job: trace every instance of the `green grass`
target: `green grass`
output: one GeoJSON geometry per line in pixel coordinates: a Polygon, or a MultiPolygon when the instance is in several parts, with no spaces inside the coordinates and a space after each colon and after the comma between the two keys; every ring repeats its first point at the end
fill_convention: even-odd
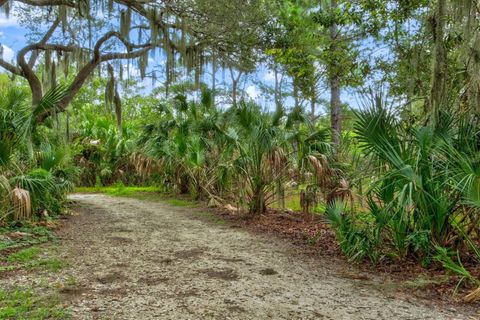
{"type": "Polygon", "coordinates": [[[181,207],[194,207],[198,204],[193,201],[189,200],[176,199],[172,198],[174,199],[167,199],[164,201],[171,205],[181,207]]]}
{"type": "Polygon", "coordinates": [[[39,247],[30,247],[11,254],[7,256],[4,261],[8,264],[0,267],[0,272],[5,271],[9,271],[21,269],[29,269],[44,270],[50,272],[57,272],[61,269],[65,267],[66,263],[62,260],[56,257],[51,256],[47,253],[43,252],[39,247]]]}
{"type": "Polygon", "coordinates": [[[79,187],[75,189],[75,192],[82,193],[103,193],[114,196],[122,197],[126,197],[133,198],[141,200],[158,201],[163,201],[171,205],[181,207],[194,207],[198,205],[195,201],[184,199],[171,198],[172,196],[163,192],[163,190],[159,187],[134,187],[119,185],[114,186],[104,187],[79,187]]]}
{"type": "Polygon", "coordinates": [[[27,224],[20,227],[0,228],[0,253],[6,249],[13,249],[32,246],[54,240],[56,238],[52,231],[45,227],[41,226],[34,226],[27,224]],[[27,234],[26,236],[20,237],[16,239],[11,239],[5,235],[12,232],[21,232],[27,234]]]}
{"type": "Polygon", "coordinates": [[[36,320],[47,319],[65,319],[69,318],[68,314],[61,306],[58,297],[54,295],[41,296],[30,290],[17,289],[7,290],[0,289],[0,319],[36,320]]]}
{"type": "Polygon", "coordinates": [[[404,281],[403,286],[407,288],[417,289],[421,289],[427,287],[444,284],[444,283],[448,283],[451,277],[447,275],[433,276],[419,275],[419,276],[413,279],[404,281]]]}
{"type": "MultiPolygon", "coordinates": [[[[296,194],[285,197],[285,208],[294,211],[298,212],[302,211],[302,209],[300,203],[300,196],[297,194],[296,194]]],[[[314,209],[313,208],[313,213],[322,214],[325,212],[325,205],[322,203],[318,203],[314,209]]],[[[279,204],[276,202],[271,205],[272,208],[278,209],[280,208],[279,204]]]]}
{"type": "Polygon", "coordinates": [[[40,269],[45,270],[49,272],[57,272],[62,269],[66,266],[66,262],[58,258],[52,257],[51,258],[47,258],[41,259],[30,265],[31,268],[40,269]]]}
{"type": "Polygon", "coordinates": [[[40,248],[36,247],[31,247],[26,249],[25,249],[9,255],[6,260],[10,263],[24,263],[28,262],[37,258],[40,252],[40,248]]]}
{"type": "Polygon", "coordinates": [[[204,218],[210,222],[219,225],[225,225],[226,223],[227,222],[223,219],[218,217],[214,214],[210,212],[199,212],[198,215],[204,218]]]}
{"type": "Polygon", "coordinates": [[[74,192],[83,193],[104,193],[115,196],[131,196],[140,193],[159,193],[163,190],[159,187],[134,187],[119,185],[114,186],[102,187],[95,186],[97,187],[77,187],[74,192]]]}

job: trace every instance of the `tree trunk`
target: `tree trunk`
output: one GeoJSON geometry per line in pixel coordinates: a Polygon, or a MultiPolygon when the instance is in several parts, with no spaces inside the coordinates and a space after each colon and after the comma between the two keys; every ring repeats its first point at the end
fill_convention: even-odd
{"type": "Polygon", "coordinates": [[[122,110],[122,105],[120,96],[118,90],[117,85],[115,85],[115,91],[114,100],[115,112],[117,127],[118,134],[119,140],[122,140],[123,136],[123,129],[122,110]]]}
{"type": "Polygon", "coordinates": [[[239,71],[238,72],[237,76],[234,76],[234,72],[232,68],[230,66],[230,72],[232,83],[232,103],[234,106],[237,105],[237,94],[238,86],[242,73],[243,72],[239,71]]]}
{"type": "Polygon", "coordinates": [[[335,145],[339,146],[341,139],[341,112],[340,89],[340,81],[339,77],[335,75],[330,81],[331,89],[331,98],[330,102],[331,106],[331,123],[332,141],[335,145]]]}
{"type": "Polygon", "coordinates": [[[212,92],[211,97],[212,101],[212,105],[215,106],[216,85],[216,73],[217,71],[216,66],[216,60],[215,55],[213,55],[212,60],[212,92]]]}
{"type": "Polygon", "coordinates": [[[310,117],[312,122],[314,122],[316,118],[316,114],[315,116],[316,110],[316,98],[315,94],[312,94],[312,96],[310,100],[310,117]]]}
{"type": "Polygon", "coordinates": [[[252,215],[257,214],[262,214],[266,212],[266,208],[264,190],[264,186],[262,185],[258,185],[255,189],[250,205],[250,212],[252,215]]]}
{"type": "Polygon", "coordinates": [[[296,85],[294,81],[293,86],[293,90],[294,102],[294,106],[295,108],[299,107],[300,103],[299,102],[299,97],[297,85],[296,85]]]}
{"type": "Polygon", "coordinates": [[[67,110],[66,115],[66,142],[67,144],[70,143],[70,120],[69,113],[67,110]]]}
{"type": "MultiPolygon", "coordinates": [[[[340,85],[340,78],[338,69],[339,67],[335,60],[332,66],[330,66],[331,71],[330,78],[330,84],[331,96],[330,100],[331,110],[331,123],[332,141],[334,145],[339,146],[341,139],[341,105],[340,94],[341,90],[340,85]]],[[[338,40],[338,28],[337,24],[334,20],[330,28],[331,51],[332,57],[339,53],[337,53],[337,47],[336,43],[338,40]]],[[[338,7],[337,0],[331,0],[331,9],[332,13],[335,12],[338,7]]]]}
{"type": "Polygon", "coordinates": [[[233,81],[232,86],[232,103],[234,106],[237,105],[237,82],[235,81],[233,81]]]}
{"type": "Polygon", "coordinates": [[[434,56],[432,70],[431,89],[429,103],[430,110],[425,110],[430,113],[433,118],[433,122],[436,123],[438,119],[439,112],[441,108],[446,102],[446,92],[447,64],[447,57],[444,38],[445,20],[445,12],[446,0],[438,0],[436,5],[434,18],[432,22],[432,26],[434,45],[434,56]]]}
{"type": "Polygon", "coordinates": [[[274,92],[274,97],[275,103],[277,110],[281,107],[281,98],[280,83],[278,75],[278,72],[277,65],[275,65],[274,70],[275,83],[274,92]]]}

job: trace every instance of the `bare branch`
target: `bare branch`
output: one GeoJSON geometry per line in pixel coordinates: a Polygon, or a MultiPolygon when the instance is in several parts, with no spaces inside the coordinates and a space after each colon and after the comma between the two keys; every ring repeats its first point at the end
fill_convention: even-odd
{"type": "Polygon", "coordinates": [[[100,57],[101,62],[112,60],[131,59],[137,58],[141,56],[151,49],[153,47],[150,45],[146,45],[145,48],[141,49],[142,50],[133,51],[125,53],[110,53],[102,55],[101,58],[100,57]]]}
{"type": "Polygon", "coordinates": [[[37,43],[29,46],[30,47],[30,51],[33,50],[51,50],[68,52],[72,52],[77,49],[80,49],[80,47],[72,45],[52,44],[41,44],[37,43]]]}
{"type": "MultiPolygon", "coordinates": [[[[60,20],[57,16],[57,18],[55,21],[45,34],[43,38],[39,41],[39,44],[43,44],[47,43],[47,42],[53,34],[55,30],[58,26],[60,22],[60,20]]],[[[31,55],[28,63],[31,69],[34,65],[38,57],[38,51],[33,51],[31,55]]]]}
{"type": "Polygon", "coordinates": [[[11,73],[17,75],[22,76],[22,72],[21,69],[13,65],[2,59],[0,59],[0,66],[2,67],[11,73]]]}
{"type": "MultiPolygon", "coordinates": [[[[32,105],[35,106],[40,102],[43,96],[43,91],[41,81],[34,71],[34,67],[41,51],[47,50],[65,52],[73,52],[77,50],[83,50],[87,51],[91,54],[91,58],[78,72],[70,85],[64,98],[59,101],[56,106],[56,111],[64,111],[84,84],[101,62],[120,59],[132,59],[140,57],[148,52],[154,46],[150,43],[140,44],[131,43],[118,32],[114,31],[110,31],[101,36],[97,41],[92,49],[85,48],[72,44],[64,44],[48,43],[61,22],[59,18],[56,19],[38,43],[31,44],[26,46],[19,51],[17,55],[17,66],[0,59],[0,66],[12,73],[23,77],[28,81],[32,94],[32,105]],[[111,39],[117,39],[126,48],[125,52],[112,52],[102,53],[102,46],[111,39]],[[28,62],[26,56],[31,52],[28,62]]],[[[58,6],[63,5],[71,7],[76,7],[76,2],[72,0],[14,0],[32,6],[58,6]]],[[[145,15],[148,15],[143,5],[135,1],[125,0],[117,0],[122,4],[133,5],[145,15]]],[[[37,117],[37,122],[42,122],[51,115],[52,110],[43,110],[37,117]]],[[[6,0],[0,0],[0,5],[4,5],[6,0]]],[[[165,24],[161,24],[163,28],[169,28],[165,24]]],[[[163,23],[161,20],[157,23],[163,23]]]]}
{"type": "Polygon", "coordinates": [[[75,7],[75,3],[74,1],[66,0],[15,0],[17,1],[28,5],[40,7],[47,6],[58,6],[63,5],[71,7],[75,7]]]}
{"type": "MultiPolygon", "coordinates": [[[[71,84],[66,95],[57,105],[57,112],[63,112],[70,103],[81,88],[90,75],[101,62],[122,59],[132,59],[137,58],[143,55],[151,49],[152,45],[148,43],[139,45],[133,44],[129,42],[117,32],[111,31],[103,35],[96,43],[93,50],[93,58],[80,70],[71,84]],[[124,44],[128,52],[122,53],[111,53],[101,54],[101,48],[103,44],[111,38],[117,38],[124,44]],[[133,48],[142,48],[138,50],[132,51],[133,48]]],[[[75,50],[75,46],[66,46],[54,44],[48,44],[44,45],[36,44],[34,48],[45,50],[55,48],[66,51],[75,50]]],[[[51,113],[50,109],[38,114],[37,121],[42,123],[51,113]]]]}
{"type": "Polygon", "coordinates": [[[66,51],[70,52],[75,50],[78,47],[58,44],[48,44],[36,43],[26,46],[21,49],[17,55],[17,63],[21,70],[21,75],[26,78],[30,86],[32,93],[32,104],[35,105],[41,100],[43,94],[42,85],[40,80],[37,76],[33,70],[33,66],[26,62],[25,55],[29,52],[33,50],[49,50],[66,51]]]}
{"type": "Polygon", "coordinates": [[[123,43],[129,53],[132,49],[149,48],[151,48],[151,44],[147,43],[148,44],[134,44],[125,39],[119,32],[113,31],[109,31],[111,32],[108,32],[98,40],[94,47],[94,59],[96,59],[100,58],[100,50],[102,45],[107,41],[112,38],[116,38],[123,43]]]}

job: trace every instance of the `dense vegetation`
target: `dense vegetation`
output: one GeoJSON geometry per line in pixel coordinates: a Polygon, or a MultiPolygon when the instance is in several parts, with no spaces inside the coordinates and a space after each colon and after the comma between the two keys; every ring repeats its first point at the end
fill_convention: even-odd
{"type": "MultiPolygon", "coordinates": [[[[327,218],[344,254],[353,261],[385,262],[414,260],[424,266],[440,265],[459,275],[465,284],[479,286],[475,265],[480,261],[480,58],[479,1],[381,1],[254,1],[239,5],[237,1],[211,1],[203,0],[142,2],[138,1],[0,1],[0,5],[30,30],[29,43],[17,53],[16,62],[0,59],[0,65],[13,78],[0,77],[0,224],[60,215],[66,194],[76,185],[85,186],[135,185],[160,187],[163,191],[190,195],[213,206],[233,205],[252,219],[268,210],[292,208],[327,218]],[[248,95],[246,86],[258,88],[265,102],[248,95]],[[32,18],[47,22],[48,28],[31,25],[32,18]],[[271,81],[262,81],[261,73],[271,76],[271,81]],[[219,76],[227,70],[231,79],[219,76]]],[[[479,289],[466,299],[472,301],[480,295],[479,289]]]]}

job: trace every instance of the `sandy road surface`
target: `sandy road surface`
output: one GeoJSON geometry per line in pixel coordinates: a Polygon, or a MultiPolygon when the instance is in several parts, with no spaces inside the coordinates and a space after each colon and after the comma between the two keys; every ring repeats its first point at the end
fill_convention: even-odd
{"type": "Polygon", "coordinates": [[[60,247],[71,264],[63,273],[75,276],[75,286],[63,293],[75,319],[324,319],[470,319],[455,310],[440,310],[417,301],[383,291],[377,282],[340,276],[334,261],[323,261],[297,253],[294,246],[284,241],[256,235],[241,229],[192,218],[192,209],[175,207],[159,202],[153,202],[95,194],[75,194],[70,197],[77,203],[74,208],[79,214],[71,219],[60,232],[60,247]]]}

